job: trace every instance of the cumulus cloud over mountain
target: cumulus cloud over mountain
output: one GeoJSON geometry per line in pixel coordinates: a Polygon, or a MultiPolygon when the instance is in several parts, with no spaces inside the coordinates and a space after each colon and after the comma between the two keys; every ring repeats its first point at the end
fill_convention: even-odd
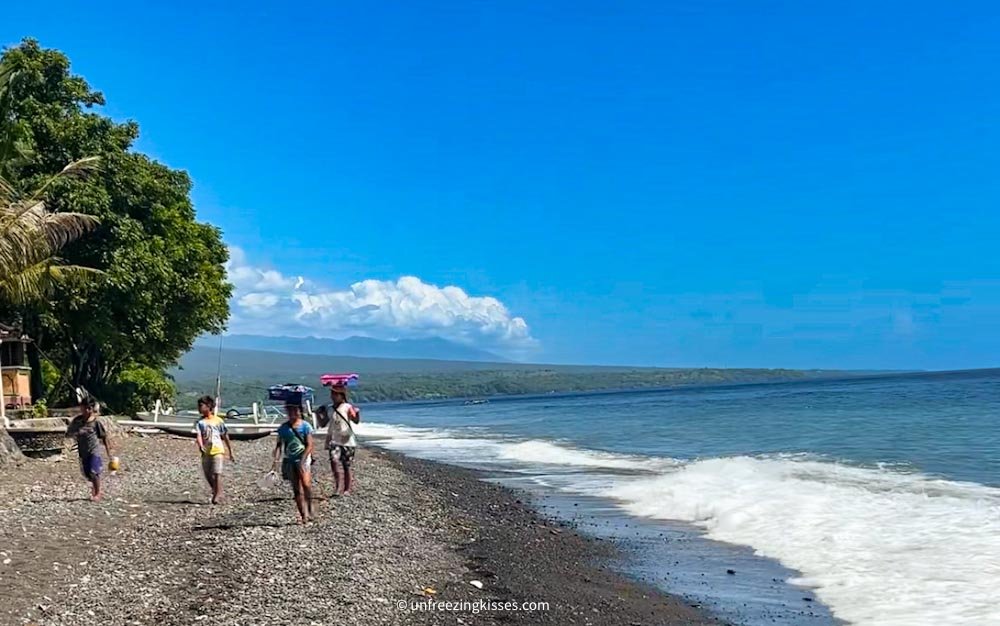
{"type": "Polygon", "coordinates": [[[494,297],[470,295],[460,287],[431,285],[414,276],[405,276],[395,280],[366,280],[355,283],[344,289],[331,288],[304,277],[290,277],[272,269],[255,266],[243,250],[233,247],[228,267],[229,277],[235,288],[230,329],[235,332],[271,335],[314,336],[341,338],[354,335],[385,339],[437,337],[464,344],[511,353],[523,352],[536,345],[525,319],[512,315],[503,303],[494,297]]]}

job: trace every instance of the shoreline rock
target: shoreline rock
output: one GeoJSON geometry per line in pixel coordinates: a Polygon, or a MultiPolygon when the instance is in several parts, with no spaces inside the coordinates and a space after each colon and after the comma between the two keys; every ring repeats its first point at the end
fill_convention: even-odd
{"type": "Polygon", "coordinates": [[[0,465],[4,465],[19,462],[24,458],[19,448],[11,436],[7,432],[3,425],[0,425],[0,465]]]}

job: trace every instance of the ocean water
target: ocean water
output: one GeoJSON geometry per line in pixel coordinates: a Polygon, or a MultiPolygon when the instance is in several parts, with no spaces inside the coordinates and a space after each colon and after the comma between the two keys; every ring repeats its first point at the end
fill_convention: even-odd
{"type": "MultiPolygon", "coordinates": [[[[821,600],[836,620],[867,626],[1000,624],[1000,370],[877,377],[844,380],[496,400],[482,406],[445,402],[369,406],[357,432],[368,440],[408,454],[490,470],[566,499],[579,498],[587,511],[609,510],[642,526],[685,527],[709,540],[747,552],[787,568],[787,584],[821,600]]],[[[649,533],[650,561],[671,558],[669,546],[657,548],[654,533],[649,533]]]]}

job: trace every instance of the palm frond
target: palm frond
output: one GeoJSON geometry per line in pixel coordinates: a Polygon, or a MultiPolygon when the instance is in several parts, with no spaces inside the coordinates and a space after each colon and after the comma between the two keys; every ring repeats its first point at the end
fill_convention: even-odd
{"type": "Polygon", "coordinates": [[[18,305],[43,298],[46,291],[47,282],[45,278],[48,271],[48,264],[40,265],[34,265],[4,276],[0,280],[0,302],[7,302],[11,304],[18,305]]]}
{"type": "Polygon", "coordinates": [[[0,176],[0,202],[4,203],[11,202],[16,192],[14,188],[7,180],[0,176]]]}
{"type": "Polygon", "coordinates": [[[100,272],[92,269],[73,265],[63,265],[56,256],[61,249],[97,228],[99,221],[95,216],[72,212],[53,212],[48,209],[43,199],[46,188],[61,177],[75,175],[89,171],[97,166],[98,158],[92,157],[72,162],[25,199],[19,199],[12,185],[0,179],[0,301],[21,304],[44,298],[53,283],[86,278],[100,272]]]}
{"type": "Polygon", "coordinates": [[[6,62],[0,60],[0,96],[5,95],[11,80],[15,74],[15,70],[13,66],[6,62]]]}
{"type": "Polygon", "coordinates": [[[58,250],[97,228],[100,223],[99,219],[94,216],[80,213],[62,212],[58,213],[48,213],[44,220],[43,229],[49,245],[53,251],[58,250]]]}
{"type": "Polygon", "coordinates": [[[100,157],[94,156],[90,156],[74,161],[65,166],[60,172],[50,177],[29,196],[29,202],[40,200],[51,185],[62,178],[66,177],[86,174],[93,171],[99,167],[100,157]]]}
{"type": "Polygon", "coordinates": [[[45,298],[55,284],[81,283],[104,274],[101,270],[75,265],[61,265],[59,259],[49,258],[24,268],[20,271],[0,278],[0,301],[5,301],[11,304],[20,305],[45,298]]]}

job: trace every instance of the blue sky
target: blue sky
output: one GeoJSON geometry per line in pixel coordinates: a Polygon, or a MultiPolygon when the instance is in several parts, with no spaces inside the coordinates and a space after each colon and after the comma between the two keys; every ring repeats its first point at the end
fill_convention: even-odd
{"type": "Polygon", "coordinates": [[[233,330],[327,335],[444,336],[535,361],[672,365],[946,369],[1000,365],[1000,176],[1000,8],[988,3],[844,2],[834,4],[761,2],[462,2],[443,3],[244,3],[237,9],[211,3],[17,3],[5,10],[0,42],[11,45],[27,34],[70,55],[74,69],[107,95],[109,115],[138,120],[143,134],[137,148],[191,173],[200,218],[220,225],[241,261],[233,330]]]}

